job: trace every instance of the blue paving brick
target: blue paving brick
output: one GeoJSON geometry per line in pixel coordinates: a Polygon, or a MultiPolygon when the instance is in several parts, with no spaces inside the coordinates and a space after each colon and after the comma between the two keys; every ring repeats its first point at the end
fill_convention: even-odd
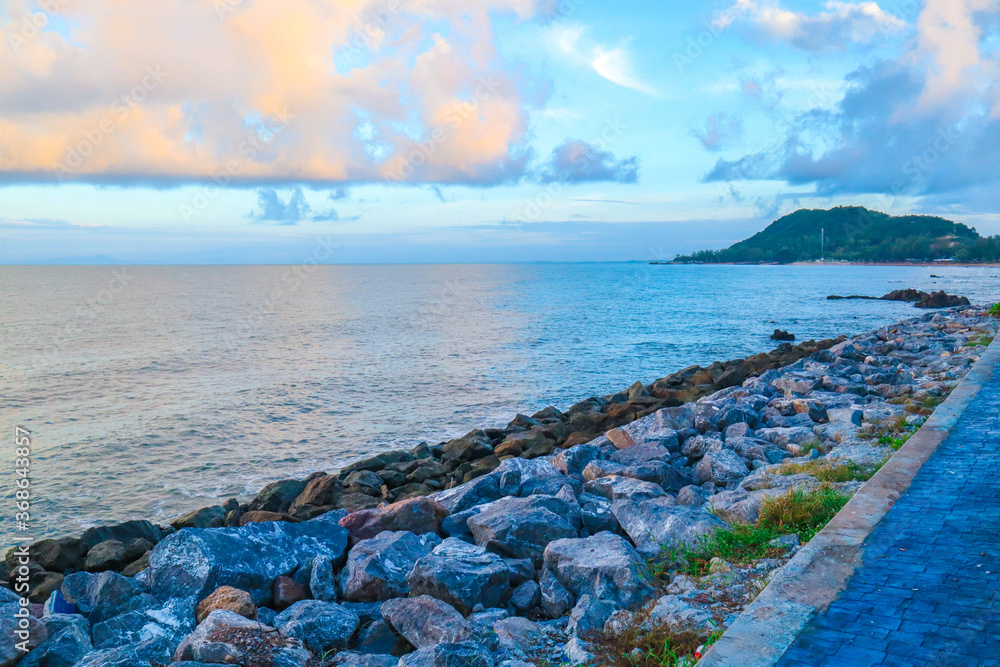
{"type": "Polygon", "coordinates": [[[781,659],[779,666],[843,667],[859,665],[890,667],[915,667],[955,665],[966,667],[1000,667],[1000,473],[1000,370],[994,368],[994,374],[967,409],[954,430],[917,474],[911,485],[867,539],[861,567],[857,569],[844,592],[826,611],[812,620],[781,659]]]}

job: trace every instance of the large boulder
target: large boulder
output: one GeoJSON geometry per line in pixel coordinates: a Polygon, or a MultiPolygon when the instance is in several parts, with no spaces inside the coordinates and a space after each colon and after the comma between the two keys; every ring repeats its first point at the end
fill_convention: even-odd
{"type": "Polygon", "coordinates": [[[346,600],[358,602],[368,602],[386,600],[395,597],[405,597],[411,592],[407,579],[418,560],[430,553],[433,548],[441,543],[441,538],[433,533],[418,536],[411,532],[403,531],[393,532],[385,531],[372,538],[359,541],[349,552],[343,580],[343,593],[346,600]]]}
{"type": "Polygon", "coordinates": [[[88,549],[102,542],[115,539],[123,544],[129,544],[136,539],[143,538],[155,544],[163,537],[162,532],[159,527],[146,520],[136,520],[114,525],[88,528],[80,538],[88,549]]]}
{"type": "Polygon", "coordinates": [[[256,605],[264,603],[271,596],[271,584],[275,578],[309,563],[318,555],[327,555],[333,560],[340,560],[346,551],[348,534],[345,529],[322,517],[301,523],[270,522],[249,524],[238,528],[200,529],[184,529],[165,538],[153,549],[149,559],[148,582],[154,594],[164,597],[194,595],[199,601],[220,586],[228,585],[248,592],[256,605]]]}
{"type": "Polygon", "coordinates": [[[530,558],[537,566],[541,565],[545,547],[553,540],[577,536],[580,523],[580,505],[553,497],[541,496],[531,496],[526,498],[508,497],[491,503],[467,522],[477,544],[502,556],[513,558],[530,558]]]}
{"type": "Polygon", "coordinates": [[[149,596],[144,596],[143,588],[133,580],[116,573],[108,571],[99,574],[83,573],[73,573],[66,577],[60,591],[68,601],[76,605],[79,611],[87,616],[92,624],[99,623],[113,616],[140,608],[146,608],[150,606],[149,596]]]}
{"type": "MultiPolygon", "coordinates": [[[[70,625],[52,635],[18,662],[19,667],[73,667],[94,649],[90,636],[85,627],[78,625],[70,625]]],[[[3,662],[0,656],[0,664],[8,664],[3,662]]]]}
{"type": "Polygon", "coordinates": [[[94,624],[91,631],[94,647],[98,649],[106,649],[144,642],[153,642],[163,645],[168,653],[173,651],[180,642],[195,626],[194,598],[172,598],[163,603],[150,599],[149,606],[114,615],[106,620],[94,624]]]}
{"type": "Polygon", "coordinates": [[[433,549],[430,554],[417,560],[408,579],[410,593],[414,595],[427,595],[448,602],[463,614],[468,615],[478,603],[487,608],[502,607],[510,595],[510,570],[502,558],[480,546],[469,544],[455,538],[449,538],[433,549]]]}
{"type": "Polygon", "coordinates": [[[171,526],[177,529],[188,528],[209,528],[224,527],[227,513],[226,508],[220,505],[208,507],[202,508],[181,516],[171,522],[171,526]]]}
{"type": "Polygon", "coordinates": [[[413,598],[397,598],[384,603],[381,610],[384,619],[398,633],[418,649],[444,643],[461,641],[469,636],[470,630],[463,616],[452,606],[438,599],[426,595],[413,598]]]}
{"type": "Polygon", "coordinates": [[[629,499],[644,500],[667,495],[662,487],[654,483],[619,475],[610,475],[595,479],[586,483],[585,489],[588,493],[611,500],[629,499]]]}
{"type": "Polygon", "coordinates": [[[183,640],[174,653],[174,661],[189,661],[205,663],[224,663],[244,665],[280,665],[284,667],[305,667],[311,656],[299,640],[287,637],[273,628],[226,610],[218,610],[212,612],[196,629],[183,640]]]}
{"type": "Polygon", "coordinates": [[[633,547],[622,537],[606,532],[602,532],[587,538],[557,540],[547,546],[544,556],[544,570],[552,572],[564,587],[576,596],[588,595],[595,599],[611,602],[621,608],[628,608],[640,603],[653,594],[653,590],[649,583],[649,573],[645,561],[633,547]]]}
{"type": "Polygon", "coordinates": [[[640,554],[646,558],[656,557],[664,549],[674,549],[682,545],[693,546],[702,538],[712,534],[719,529],[728,527],[725,522],[704,509],[662,502],[662,498],[646,501],[621,500],[612,503],[612,511],[640,554]]]}
{"type": "Polygon", "coordinates": [[[588,464],[598,459],[602,456],[602,450],[599,446],[587,443],[575,446],[556,454],[552,459],[551,464],[561,473],[567,475],[576,475],[581,474],[588,464]]]}
{"type": "Polygon", "coordinates": [[[346,648],[358,628],[360,621],[358,615],[339,604],[317,600],[304,600],[294,604],[279,614],[276,619],[276,627],[282,635],[300,640],[317,655],[321,655],[328,651],[346,648]]]}
{"type": "Polygon", "coordinates": [[[719,486],[724,486],[732,482],[737,482],[749,475],[750,471],[741,457],[733,451],[728,449],[724,449],[707,453],[694,468],[693,472],[696,480],[700,483],[712,482],[719,486]]]}
{"type": "Polygon", "coordinates": [[[440,532],[442,521],[450,512],[441,504],[427,497],[419,497],[405,500],[383,507],[353,512],[340,520],[340,525],[349,531],[352,543],[372,538],[386,531],[407,531],[419,535],[440,532]]]}
{"type": "Polygon", "coordinates": [[[16,646],[23,641],[29,649],[34,649],[40,645],[48,639],[48,632],[45,627],[38,619],[31,615],[29,609],[16,603],[0,605],[0,667],[10,667],[24,657],[24,653],[16,646]],[[26,627],[22,627],[21,620],[26,627]],[[15,634],[19,632],[24,635],[15,634]]]}
{"type": "Polygon", "coordinates": [[[449,512],[453,514],[467,510],[473,507],[494,501],[502,497],[500,485],[500,475],[491,473],[462,484],[453,488],[429,496],[439,503],[449,512]]]}
{"type": "Polygon", "coordinates": [[[248,505],[248,510],[252,511],[285,512],[306,487],[307,482],[303,480],[282,480],[267,484],[248,505]]]}

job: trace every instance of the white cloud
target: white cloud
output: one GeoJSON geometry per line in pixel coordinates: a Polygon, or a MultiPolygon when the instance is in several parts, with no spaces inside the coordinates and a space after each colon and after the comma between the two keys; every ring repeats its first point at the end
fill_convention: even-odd
{"type": "Polygon", "coordinates": [[[601,77],[622,87],[651,95],[659,95],[659,91],[640,80],[634,72],[633,58],[627,48],[627,40],[615,48],[602,45],[589,43],[585,35],[586,29],[580,25],[559,25],[552,28],[552,40],[557,49],[576,63],[589,66],[601,77]]]}
{"type": "Polygon", "coordinates": [[[721,29],[740,22],[749,22],[755,29],[770,38],[785,41],[799,48],[810,51],[823,51],[840,50],[852,43],[869,44],[906,28],[906,22],[883,10],[874,2],[853,3],[830,0],[825,3],[825,11],[812,15],[798,13],[782,8],[777,0],[737,0],[736,4],[717,14],[714,24],[721,29]]]}

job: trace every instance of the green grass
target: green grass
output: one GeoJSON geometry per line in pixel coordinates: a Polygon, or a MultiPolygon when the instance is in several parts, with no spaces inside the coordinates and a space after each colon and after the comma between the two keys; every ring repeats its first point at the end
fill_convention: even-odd
{"type": "Polygon", "coordinates": [[[592,634],[584,638],[592,642],[596,659],[589,664],[601,667],[676,667],[683,658],[700,658],[702,653],[722,636],[722,630],[718,629],[708,634],[686,630],[677,630],[665,624],[632,623],[617,633],[592,634]]]}
{"type": "Polygon", "coordinates": [[[898,451],[909,439],[912,435],[912,433],[907,433],[898,436],[886,435],[882,436],[877,439],[878,444],[891,446],[889,447],[895,451],[898,451]]]}
{"type": "Polygon", "coordinates": [[[989,346],[993,342],[994,338],[989,336],[984,335],[974,340],[972,340],[966,345],[969,347],[984,346],[989,346]]]}
{"type": "Polygon", "coordinates": [[[1000,303],[996,303],[990,308],[989,312],[991,315],[1000,317],[1000,303]]]}
{"type": "Polygon", "coordinates": [[[831,482],[866,481],[872,477],[880,466],[864,466],[854,462],[834,463],[827,461],[814,460],[804,463],[793,463],[789,462],[783,463],[776,472],[781,475],[809,474],[824,482],[831,482]]]}

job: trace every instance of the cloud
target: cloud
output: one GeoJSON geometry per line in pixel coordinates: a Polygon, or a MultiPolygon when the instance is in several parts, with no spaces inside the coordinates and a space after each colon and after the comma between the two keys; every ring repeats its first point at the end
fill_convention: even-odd
{"type": "Polygon", "coordinates": [[[693,131],[694,136],[698,139],[705,148],[711,151],[720,151],[731,143],[738,140],[742,135],[742,123],[739,118],[725,113],[717,113],[708,117],[704,126],[693,131]]]}
{"type": "Polygon", "coordinates": [[[583,141],[567,139],[564,143],[553,149],[551,156],[540,172],[539,179],[544,183],[560,182],[569,183],[608,181],[623,183],[638,183],[638,158],[634,156],[618,160],[611,152],[601,150],[583,141]]]}
{"type": "Polygon", "coordinates": [[[263,222],[273,222],[286,225],[293,225],[308,217],[312,210],[300,187],[295,187],[286,204],[274,188],[265,188],[257,190],[257,211],[249,213],[246,217],[263,222]]]}
{"type": "Polygon", "coordinates": [[[112,12],[104,0],[58,2],[58,12],[41,31],[28,27],[36,6],[27,0],[9,0],[0,39],[0,182],[81,181],[101,183],[170,185],[211,181],[249,185],[386,182],[492,184],[520,179],[527,161],[528,117],[521,89],[530,89],[523,70],[501,57],[495,46],[493,19],[506,14],[522,21],[551,10],[551,0],[396,0],[383,6],[370,2],[316,2],[312,0],[133,0],[115,3],[112,12]]]}
{"type": "Polygon", "coordinates": [[[589,66],[601,77],[622,87],[655,96],[661,94],[655,88],[643,82],[636,76],[632,57],[627,48],[628,39],[617,47],[589,44],[585,38],[585,27],[578,25],[559,25],[551,29],[551,35],[557,49],[576,63],[589,66]]]}
{"type": "Polygon", "coordinates": [[[793,185],[813,185],[820,195],[875,193],[888,198],[922,196],[930,203],[996,206],[1000,201],[1000,94],[995,83],[1000,72],[1000,56],[981,47],[982,23],[995,20],[1000,9],[999,0],[927,0],[918,20],[918,34],[912,45],[896,60],[883,60],[850,73],[847,92],[835,107],[808,109],[783,126],[781,142],[733,160],[719,160],[705,179],[711,181],[754,180],[781,180],[793,185]],[[945,44],[956,44],[955,49],[945,48],[945,44]]]}
{"type": "Polygon", "coordinates": [[[825,3],[825,11],[812,16],[783,9],[777,0],[738,0],[734,5],[716,14],[715,25],[721,28],[740,22],[750,23],[752,32],[767,38],[783,41],[803,50],[818,52],[843,50],[848,44],[870,44],[906,28],[906,22],[881,9],[876,2],[866,2],[854,3],[831,0],[825,3]]]}

